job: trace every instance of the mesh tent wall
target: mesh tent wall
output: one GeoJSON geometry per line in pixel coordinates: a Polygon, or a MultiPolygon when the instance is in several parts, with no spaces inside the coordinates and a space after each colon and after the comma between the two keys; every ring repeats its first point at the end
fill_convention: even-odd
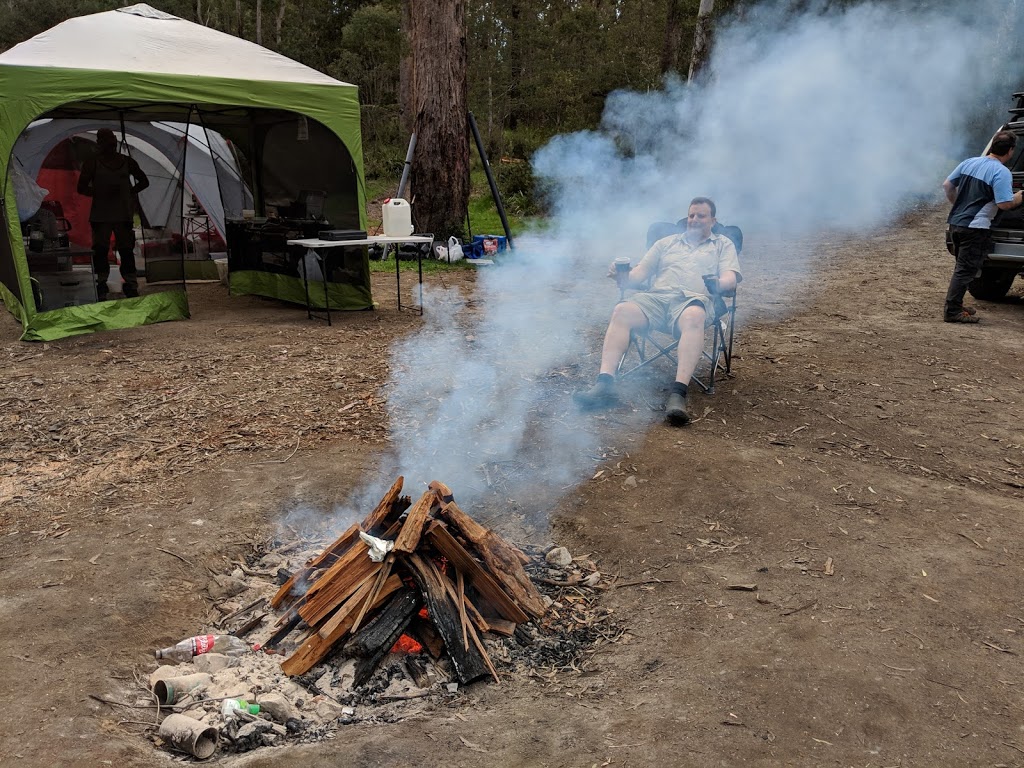
{"type": "MultiPolygon", "coordinates": [[[[254,44],[140,5],[71,19],[0,55],[0,167],[4,167],[3,208],[6,237],[0,237],[0,297],[23,325],[23,340],[44,340],[188,317],[188,303],[184,291],[167,291],[119,301],[107,301],[38,313],[33,301],[10,167],[13,148],[19,136],[33,121],[46,118],[72,118],[93,120],[193,122],[193,118],[245,147],[253,171],[253,190],[259,205],[264,179],[279,186],[291,169],[290,153],[296,153],[295,116],[308,123],[308,138],[299,149],[308,155],[307,166],[321,173],[307,189],[334,188],[325,203],[335,227],[365,229],[365,200],[358,89],[254,44]],[[281,126],[290,125],[290,138],[281,126]]],[[[232,276],[232,293],[254,293],[303,302],[302,279],[284,275],[245,272],[232,276]]],[[[366,279],[361,284],[331,285],[331,308],[360,309],[373,307],[369,286],[369,266],[364,255],[361,269],[366,279]]]]}
{"type": "MultiPolygon", "coordinates": [[[[242,210],[254,207],[252,195],[242,180],[235,158],[223,137],[213,130],[206,131],[200,125],[175,123],[134,121],[124,125],[131,156],[139,162],[150,181],[150,186],[140,194],[140,203],[151,220],[163,221],[167,219],[176,192],[167,186],[174,180],[168,172],[184,164],[184,182],[210,217],[212,226],[222,238],[225,234],[225,216],[240,216],[242,210]],[[187,153],[181,139],[188,135],[187,153]],[[152,215],[148,209],[157,209],[152,215]]],[[[13,152],[24,170],[31,178],[36,178],[53,148],[62,141],[78,135],[89,134],[90,141],[98,127],[113,127],[118,134],[121,127],[102,121],[74,120],[46,120],[35,122],[20,135],[13,152]]],[[[62,170],[73,170],[69,163],[62,170]]]]}

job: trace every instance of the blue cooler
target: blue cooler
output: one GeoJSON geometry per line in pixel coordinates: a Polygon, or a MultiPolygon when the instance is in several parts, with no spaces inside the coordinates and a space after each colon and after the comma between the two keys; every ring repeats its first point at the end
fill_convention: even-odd
{"type": "Polygon", "coordinates": [[[485,245],[485,241],[493,241],[493,244],[496,245],[496,252],[501,252],[505,250],[507,246],[507,237],[487,234],[474,236],[474,245],[480,245],[482,255],[493,255],[493,253],[488,253],[485,245]]]}

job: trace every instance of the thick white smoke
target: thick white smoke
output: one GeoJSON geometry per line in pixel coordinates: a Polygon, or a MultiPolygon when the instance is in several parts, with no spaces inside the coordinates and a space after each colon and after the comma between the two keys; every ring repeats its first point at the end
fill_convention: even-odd
{"type": "Polygon", "coordinates": [[[592,468],[597,439],[568,400],[568,391],[596,375],[595,330],[604,326],[614,302],[614,289],[605,280],[600,302],[589,299],[610,261],[620,254],[640,258],[645,230],[652,221],[681,218],[691,197],[705,194],[717,200],[720,220],[741,225],[746,231],[807,232],[836,227],[862,229],[883,225],[914,199],[936,199],[941,181],[965,148],[966,126],[1008,79],[999,62],[1010,60],[998,22],[1012,13],[1011,2],[972,2],[968,11],[908,10],[893,3],[868,3],[839,12],[789,13],[782,6],[750,11],[743,20],[720,24],[708,82],[697,88],[673,81],[656,93],[617,92],[608,99],[601,129],[557,138],[535,156],[534,168],[555,189],[554,216],[544,233],[519,238],[515,254],[480,275],[475,313],[463,312],[460,297],[435,293],[427,305],[425,330],[395,347],[389,393],[397,463],[413,488],[436,477],[452,486],[463,502],[496,490],[510,497],[532,493],[551,502],[592,468]]]}

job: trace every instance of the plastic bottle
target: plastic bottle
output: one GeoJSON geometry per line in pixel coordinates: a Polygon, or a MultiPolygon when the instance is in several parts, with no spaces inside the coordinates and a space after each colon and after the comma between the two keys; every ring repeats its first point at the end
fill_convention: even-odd
{"type": "Polygon", "coordinates": [[[383,228],[385,237],[404,237],[412,234],[413,230],[410,205],[406,200],[399,198],[388,198],[382,205],[383,228]]]}
{"type": "Polygon", "coordinates": [[[245,699],[225,699],[221,707],[221,712],[224,717],[229,717],[233,711],[244,711],[254,715],[259,714],[260,710],[259,704],[249,704],[245,699]]]}
{"type": "Polygon", "coordinates": [[[232,635],[199,635],[181,641],[173,646],[155,651],[155,657],[159,659],[167,659],[177,661],[188,661],[193,657],[205,653],[212,652],[224,654],[230,656],[238,656],[248,651],[249,647],[242,639],[232,635]]]}

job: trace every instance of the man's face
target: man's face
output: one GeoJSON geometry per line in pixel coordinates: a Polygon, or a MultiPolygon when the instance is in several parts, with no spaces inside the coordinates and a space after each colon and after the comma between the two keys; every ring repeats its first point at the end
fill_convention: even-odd
{"type": "Polygon", "coordinates": [[[711,231],[716,219],[712,216],[710,206],[705,203],[699,203],[690,206],[687,219],[687,233],[693,236],[698,237],[702,240],[707,238],[711,235],[711,231]]]}

